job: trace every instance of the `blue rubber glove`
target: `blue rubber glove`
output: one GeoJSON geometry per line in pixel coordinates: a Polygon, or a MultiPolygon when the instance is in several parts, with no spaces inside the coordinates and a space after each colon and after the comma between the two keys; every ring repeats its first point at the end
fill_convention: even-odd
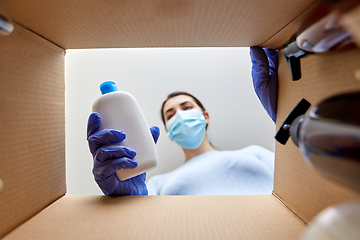
{"type": "MultiPolygon", "coordinates": [[[[126,138],[126,134],[122,131],[120,131],[109,129],[104,129],[99,131],[101,120],[99,113],[92,113],[89,117],[88,121],[87,136],[89,147],[94,159],[93,174],[96,182],[105,195],[148,195],[147,187],[145,183],[146,177],[146,173],[145,173],[124,181],[120,181],[116,175],[115,171],[124,168],[133,168],[137,167],[138,163],[132,159],[135,157],[136,153],[134,150],[120,145],[109,145],[107,144],[120,143],[126,138]]],[[[160,133],[159,127],[155,126],[150,128],[150,130],[156,144],[160,133]]]]}
{"type": "Polygon", "coordinates": [[[254,88],[257,95],[260,101],[270,117],[276,124],[277,99],[278,83],[278,73],[277,75],[278,67],[278,54],[277,50],[269,49],[264,49],[260,47],[250,47],[250,55],[252,63],[252,76],[254,88]]]}

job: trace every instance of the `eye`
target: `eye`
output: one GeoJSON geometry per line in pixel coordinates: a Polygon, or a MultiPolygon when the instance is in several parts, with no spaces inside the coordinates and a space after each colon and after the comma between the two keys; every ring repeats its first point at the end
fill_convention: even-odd
{"type": "Polygon", "coordinates": [[[170,120],[174,115],[175,114],[171,114],[167,116],[167,120],[170,120]]]}
{"type": "Polygon", "coordinates": [[[184,110],[188,110],[194,108],[191,106],[185,106],[184,110]]]}

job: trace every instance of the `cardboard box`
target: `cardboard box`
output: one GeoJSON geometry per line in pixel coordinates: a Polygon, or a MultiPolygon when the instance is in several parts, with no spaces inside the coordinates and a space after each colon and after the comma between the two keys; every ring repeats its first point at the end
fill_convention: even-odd
{"type": "MultiPolygon", "coordinates": [[[[0,177],[6,186],[0,194],[0,237],[7,239],[185,239],[298,239],[307,224],[321,211],[330,205],[359,197],[359,193],[326,179],[307,166],[299,150],[290,141],[286,146],[276,145],[275,181],[273,195],[247,196],[133,196],[117,197],[95,196],[72,196],[66,194],[65,171],[65,141],[64,58],[66,49],[140,47],[242,47],[260,45],[278,49],[295,32],[316,1],[310,0],[298,0],[290,3],[284,0],[255,1],[156,0],[120,1],[19,0],[0,2],[0,9],[14,20],[15,30],[10,36],[0,38],[1,135],[0,177]]],[[[356,48],[345,51],[313,55],[302,59],[302,80],[292,83],[286,62],[280,53],[279,60],[278,127],[300,99],[304,97],[313,104],[328,96],[342,92],[360,90],[360,82],[355,80],[354,71],[360,67],[360,50],[356,48]]],[[[360,9],[356,8],[345,20],[355,36],[359,36],[360,9]]]]}

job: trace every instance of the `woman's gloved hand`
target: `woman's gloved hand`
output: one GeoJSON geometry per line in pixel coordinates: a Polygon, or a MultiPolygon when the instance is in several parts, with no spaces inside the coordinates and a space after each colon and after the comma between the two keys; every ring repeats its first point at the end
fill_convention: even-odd
{"type": "MultiPolygon", "coordinates": [[[[87,135],[90,151],[92,153],[94,161],[93,172],[95,180],[105,195],[148,195],[147,187],[145,183],[146,177],[146,173],[145,173],[124,181],[120,181],[116,175],[115,171],[124,168],[135,168],[139,164],[133,160],[136,154],[135,150],[119,145],[107,145],[109,144],[120,143],[126,138],[126,134],[122,131],[107,129],[99,130],[101,119],[100,115],[97,113],[92,113],[89,117],[88,122],[87,135]]],[[[156,144],[160,133],[159,127],[155,126],[150,128],[150,130],[156,144]]]]}
{"type": "Polygon", "coordinates": [[[278,54],[277,50],[269,49],[264,49],[260,47],[250,47],[250,55],[252,63],[252,75],[253,83],[255,91],[263,106],[275,124],[276,122],[277,101],[278,81],[278,73],[277,75],[278,67],[278,54]]]}

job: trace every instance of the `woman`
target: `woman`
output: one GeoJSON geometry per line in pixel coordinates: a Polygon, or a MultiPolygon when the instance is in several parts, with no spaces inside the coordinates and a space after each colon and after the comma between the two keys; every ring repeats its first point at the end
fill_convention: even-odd
{"type": "MultiPolygon", "coordinates": [[[[252,146],[236,151],[216,151],[210,143],[207,137],[206,130],[210,120],[209,114],[199,100],[188,93],[182,92],[171,93],[162,106],[161,113],[169,138],[181,146],[185,155],[185,163],[178,168],[168,173],[156,176],[150,179],[147,187],[145,183],[146,173],[125,181],[118,180],[114,171],[123,168],[134,168],[138,164],[131,159],[136,155],[131,151],[120,145],[107,146],[107,144],[120,142],[125,139],[125,134],[120,131],[106,129],[98,131],[101,120],[99,114],[93,113],[89,119],[89,145],[95,159],[93,172],[97,183],[106,195],[163,195],[228,195],[271,194],[273,185],[274,155],[273,153],[259,146],[252,146]]],[[[151,130],[156,143],[160,130],[154,126],[151,130]]]]}
{"type": "Polygon", "coordinates": [[[149,195],[230,195],[271,194],[273,186],[274,157],[273,153],[259,146],[250,146],[241,150],[231,151],[218,151],[214,149],[207,138],[206,129],[210,121],[209,114],[198,99],[186,92],[176,92],[169,95],[166,101],[163,103],[161,111],[163,121],[166,127],[168,137],[181,146],[185,156],[185,163],[176,169],[168,173],[152,177],[148,182],[148,187],[149,195]]]}
{"type": "MultiPolygon", "coordinates": [[[[122,131],[105,129],[98,132],[101,120],[99,114],[95,113],[90,115],[88,123],[88,139],[90,150],[94,158],[94,164],[93,173],[96,181],[105,195],[144,195],[151,194],[158,195],[179,194],[196,195],[271,194],[273,184],[274,154],[267,150],[258,146],[252,146],[235,151],[216,151],[208,141],[206,130],[210,118],[200,101],[188,93],[180,92],[169,95],[167,100],[162,105],[161,113],[169,137],[181,146],[185,155],[185,163],[174,171],[151,178],[148,183],[148,189],[145,183],[146,175],[145,173],[125,181],[120,181],[114,171],[124,168],[134,168],[138,165],[133,159],[136,153],[120,145],[113,145],[110,150],[108,144],[122,142],[126,136],[122,131]]],[[[278,78],[273,74],[272,59],[277,59],[277,53],[271,56],[260,48],[252,48],[253,74],[254,88],[266,110],[276,107],[276,99],[269,105],[264,105],[275,91],[271,90],[272,84],[278,78]],[[270,62],[270,74],[269,71],[269,60],[270,62]]],[[[159,130],[156,126],[150,129],[156,144],[159,135],[159,130]]],[[[277,116],[269,114],[275,122],[277,116]]]]}

